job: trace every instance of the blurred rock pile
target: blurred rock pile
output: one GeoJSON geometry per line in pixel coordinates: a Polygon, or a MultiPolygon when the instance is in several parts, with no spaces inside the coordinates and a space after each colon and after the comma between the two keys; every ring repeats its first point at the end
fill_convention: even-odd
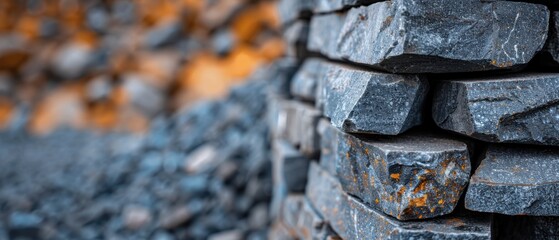
{"type": "Polygon", "coordinates": [[[97,134],[66,129],[60,129],[46,136],[29,135],[22,132],[5,132],[0,135],[0,223],[0,239],[148,239],[161,240],[184,239],[266,239],[269,223],[269,206],[272,185],[266,110],[266,92],[285,91],[285,85],[269,83],[283,83],[294,70],[295,63],[287,60],[282,60],[253,74],[248,83],[234,88],[224,100],[204,102],[168,118],[156,118],[146,135],[114,134],[97,134]]]}
{"type": "Polygon", "coordinates": [[[118,130],[145,131],[151,119],[159,113],[183,108],[200,99],[213,99],[224,96],[232,85],[241,81],[260,66],[282,55],[284,47],[277,30],[279,25],[274,1],[224,0],[138,0],[134,1],[114,0],[49,0],[0,1],[0,128],[27,128],[37,133],[46,133],[61,125],[83,128],[118,130]]]}

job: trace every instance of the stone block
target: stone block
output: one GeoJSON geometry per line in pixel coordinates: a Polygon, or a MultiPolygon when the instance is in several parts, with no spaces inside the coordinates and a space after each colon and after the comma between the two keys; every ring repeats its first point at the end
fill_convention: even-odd
{"type": "Polygon", "coordinates": [[[415,75],[400,75],[374,72],[333,64],[328,73],[328,79],[325,87],[326,91],[324,114],[331,119],[332,124],[346,132],[379,134],[384,135],[397,135],[422,122],[422,107],[428,91],[429,85],[425,78],[415,75]]]}
{"type": "Polygon", "coordinates": [[[326,76],[327,71],[328,67],[328,63],[320,59],[312,58],[306,60],[298,71],[294,76],[291,82],[291,94],[296,97],[303,100],[313,102],[317,99],[317,95],[319,90],[318,86],[318,82],[323,80],[326,76]]]}
{"type": "Polygon", "coordinates": [[[528,143],[532,144],[559,145],[559,117],[559,74],[555,73],[522,74],[471,80],[462,80],[442,81],[435,91],[434,103],[432,115],[437,125],[442,128],[473,137],[484,141],[493,142],[528,143]]]}
{"type": "Polygon", "coordinates": [[[307,180],[307,173],[310,160],[299,153],[295,148],[285,141],[279,140],[273,141],[272,152],[272,168],[273,188],[271,212],[271,216],[277,216],[282,207],[283,200],[287,197],[288,193],[300,193],[304,192],[307,180]]]}
{"type": "Polygon", "coordinates": [[[335,178],[316,164],[312,163],[310,167],[308,184],[306,194],[310,201],[320,214],[331,223],[332,227],[341,238],[346,239],[465,239],[491,239],[491,223],[488,215],[471,215],[444,217],[429,220],[401,222],[395,219],[371,208],[345,193],[335,178]]]}
{"type": "Polygon", "coordinates": [[[307,50],[306,49],[307,42],[309,29],[309,22],[306,20],[298,20],[286,27],[286,28],[283,32],[283,37],[286,43],[286,53],[288,56],[302,58],[306,55],[307,50]]]}
{"type": "Polygon", "coordinates": [[[402,220],[430,218],[451,213],[454,209],[469,179],[471,169],[467,145],[462,142],[438,136],[421,133],[408,133],[394,137],[358,137],[336,130],[337,145],[334,162],[328,165],[335,168],[337,176],[344,190],[350,194],[357,197],[370,206],[396,218],[402,220]]]}
{"type": "Polygon", "coordinates": [[[555,149],[531,147],[527,146],[522,147],[493,145],[489,147],[484,158],[472,177],[466,194],[465,203],[466,208],[474,211],[498,213],[509,215],[559,216],[559,150],[555,149]]]}
{"type": "Polygon", "coordinates": [[[340,59],[341,57],[337,52],[337,41],[346,17],[346,12],[339,12],[341,13],[336,13],[320,15],[314,15],[311,19],[309,30],[309,36],[307,45],[307,49],[312,52],[319,53],[329,58],[334,59],[340,59]]]}
{"type": "Polygon", "coordinates": [[[337,51],[341,58],[355,63],[364,64],[395,73],[437,73],[481,71],[516,68],[527,64],[537,52],[541,50],[546,40],[548,29],[549,11],[544,5],[507,1],[486,2],[478,0],[449,1],[445,0],[421,0],[415,1],[399,0],[376,3],[366,7],[355,8],[348,11],[344,24],[337,40],[337,51]]]}
{"type": "Polygon", "coordinates": [[[294,21],[298,19],[303,19],[307,18],[311,15],[311,11],[313,3],[313,0],[280,0],[277,6],[280,22],[285,26],[294,21]]]}

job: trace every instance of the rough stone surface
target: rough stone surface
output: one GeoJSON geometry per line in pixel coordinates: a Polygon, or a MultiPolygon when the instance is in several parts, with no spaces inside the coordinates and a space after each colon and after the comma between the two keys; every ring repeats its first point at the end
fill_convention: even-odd
{"type": "Polygon", "coordinates": [[[347,132],[358,133],[368,133],[388,135],[397,135],[422,122],[422,107],[429,87],[426,79],[415,75],[397,75],[360,70],[338,65],[332,65],[328,74],[328,80],[326,84],[326,100],[323,113],[332,120],[333,125],[347,132]]]}
{"type": "Polygon", "coordinates": [[[337,49],[342,58],[354,62],[369,65],[392,72],[405,73],[422,73],[467,72],[511,68],[527,64],[537,51],[541,50],[545,42],[548,29],[549,10],[543,5],[508,1],[486,2],[478,0],[455,1],[437,0],[421,0],[415,1],[396,0],[372,4],[367,7],[356,8],[349,11],[337,42],[337,49]]]}
{"type": "Polygon", "coordinates": [[[342,12],[343,13],[336,13],[320,15],[316,15],[311,18],[307,48],[310,52],[320,53],[325,56],[332,59],[340,59],[341,57],[337,51],[337,41],[346,17],[346,13],[342,12]]]}
{"type": "Polygon", "coordinates": [[[307,180],[307,173],[310,160],[299,153],[295,148],[285,141],[278,140],[273,142],[272,151],[273,171],[272,169],[273,185],[273,190],[271,212],[271,216],[276,217],[281,210],[283,201],[287,197],[288,193],[299,193],[304,192],[307,180]]]}
{"type": "Polygon", "coordinates": [[[438,136],[430,136],[424,133],[409,133],[395,137],[358,137],[338,131],[336,135],[338,145],[336,151],[335,161],[336,173],[344,190],[350,194],[359,198],[370,206],[396,218],[402,220],[430,218],[451,213],[455,207],[469,179],[470,171],[470,164],[468,150],[465,143],[438,136]]]}
{"type": "Polygon", "coordinates": [[[437,218],[430,220],[402,222],[381,213],[367,206],[344,192],[338,182],[328,173],[315,164],[311,164],[309,175],[309,181],[306,194],[310,201],[317,209],[321,215],[331,223],[334,230],[344,239],[490,239],[491,233],[490,220],[488,216],[458,216],[437,218]]]}
{"type": "Polygon", "coordinates": [[[279,103],[280,110],[278,117],[278,127],[279,135],[285,139],[294,146],[299,148],[300,152],[307,156],[311,157],[315,155],[319,152],[319,138],[317,130],[318,121],[321,115],[319,111],[312,106],[308,104],[292,100],[284,100],[279,103]]]}
{"type": "Polygon", "coordinates": [[[380,0],[314,0],[314,5],[313,12],[318,13],[324,13],[342,10],[345,9],[358,6],[371,4],[372,3],[382,1],[380,0]]]}
{"type": "Polygon", "coordinates": [[[313,4],[312,0],[280,0],[278,3],[278,9],[279,17],[281,22],[284,26],[298,19],[302,19],[307,18],[311,15],[311,11],[313,4]]]}
{"type": "Polygon", "coordinates": [[[558,189],[559,175],[559,150],[530,147],[497,146],[489,146],[485,157],[471,179],[465,199],[466,208],[474,211],[498,213],[510,215],[559,216],[559,193],[558,189]]]}
{"type": "Polygon", "coordinates": [[[316,101],[319,89],[318,87],[319,81],[326,77],[328,63],[323,60],[312,58],[306,60],[303,64],[299,70],[294,76],[291,82],[291,94],[296,97],[306,101],[316,101]]]}
{"type": "Polygon", "coordinates": [[[508,239],[531,240],[536,240],[559,239],[559,217],[548,217],[526,216],[511,216],[495,214],[493,218],[494,226],[493,225],[494,233],[494,239],[508,239]]]}
{"type": "Polygon", "coordinates": [[[336,175],[337,167],[336,162],[336,158],[338,154],[338,138],[339,130],[332,126],[329,120],[325,119],[320,119],[318,126],[318,130],[320,137],[320,166],[322,167],[334,175],[336,175]]]}
{"type": "Polygon", "coordinates": [[[338,238],[337,234],[333,231],[327,222],[320,216],[309,202],[307,198],[303,195],[295,194],[297,195],[291,195],[286,198],[284,203],[281,218],[285,226],[293,232],[300,239],[328,239],[330,240],[338,238]]]}
{"type": "Polygon", "coordinates": [[[308,36],[309,29],[309,25],[308,20],[298,20],[287,27],[283,32],[283,38],[286,43],[286,55],[289,56],[303,58],[306,54],[306,48],[308,36]]]}
{"type": "Polygon", "coordinates": [[[433,111],[433,117],[438,125],[445,129],[461,133],[484,141],[495,142],[528,143],[550,145],[559,145],[559,108],[558,104],[559,94],[559,74],[521,74],[487,79],[454,81],[443,81],[435,92],[433,111]]]}
{"type": "Polygon", "coordinates": [[[556,62],[559,63],[559,11],[558,11],[551,13],[550,29],[547,43],[544,50],[551,55],[552,59],[556,62]]]}

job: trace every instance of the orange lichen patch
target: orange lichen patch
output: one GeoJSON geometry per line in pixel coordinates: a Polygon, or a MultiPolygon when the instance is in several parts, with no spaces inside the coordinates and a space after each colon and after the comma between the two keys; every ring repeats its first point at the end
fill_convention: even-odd
{"type": "Polygon", "coordinates": [[[43,100],[42,100],[33,113],[30,122],[29,127],[32,132],[38,134],[47,134],[56,128],[56,127],[65,125],[77,128],[85,127],[86,123],[86,112],[83,104],[84,100],[83,86],[75,84],[75,85],[64,86],[52,92],[43,100]]]}
{"type": "Polygon", "coordinates": [[[366,148],[364,149],[365,153],[366,154],[367,154],[368,156],[369,152],[368,148],[366,148]]]}
{"type": "Polygon", "coordinates": [[[375,201],[376,204],[380,204],[378,203],[380,202],[378,198],[376,198],[375,201]]]}
{"type": "Polygon", "coordinates": [[[0,129],[3,128],[5,128],[9,123],[11,119],[11,117],[13,113],[13,106],[11,102],[6,98],[0,96],[0,129]]]}
{"type": "Polygon", "coordinates": [[[428,198],[427,194],[422,195],[424,196],[418,198],[414,198],[410,199],[409,205],[412,207],[424,207],[426,206],[427,196],[428,198]]]}
{"type": "Polygon", "coordinates": [[[420,192],[420,191],[424,191],[425,189],[426,182],[424,181],[422,181],[415,189],[414,187],[413,193],[416,194],[420,192]]]}
{"type": "Polygon", "coordinates": [[[399,198],[400,196],[401,198],[402,194],[403,196],[406,190],[406,187],[404,186],[402,186],[398,191],[397,193],[399,198]]]}
{"type": "Polygon", "coordinates": [[[400,179],[400,173],[392,173],[391,175],[390,173],[390,178],[395,179],[393,180],[399,181],[400,179]]]}
{"type": "Polygon", "coordinates": [[[443,205],[445,203],[444,199],[440,199],[438,202],[439,205],[443,205]]]}

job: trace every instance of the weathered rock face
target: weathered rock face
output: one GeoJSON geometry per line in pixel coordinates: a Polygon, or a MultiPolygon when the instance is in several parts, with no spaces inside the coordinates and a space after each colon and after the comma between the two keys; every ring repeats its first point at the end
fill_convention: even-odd
{"type": "Polygon", "coordinates": [[[338,131],[336,137],[338,145],[336,149],[335,162],[336,174],[344,190],[350,194],[359,198],[372,207],[401,220],[429,218],[451,213],[458,201],[468,181],[471,168],[467,146],[462,142],[424,134],[407,134],[396,137],[370,138],[358,137],[338,131]]]}
{"type": "Polygon", "coordinates": [[[285,200],[283,206],[281,219],[286,227],[296,234],[295,238],[302,239],[338,239],[337,234],[333,231],[329,225],[316,211],[305,196],[296,194],[298,195],[289,195],[285,200]]]}
{"type": "Polygon", "coordinates": [[[303,58],[306,54],[306,48],[308,36],[309,28],[309,24],[307,20],[298,20],[286,28],[283,33],[283,37],[286,43],[286,54],[289,56],[303,58]]]}
{"type": "Polygon", "coordinates": [[[325,169],[329,172],[335,175],[337,166],[336,158],[338,153],[338,138],[339,130],[331,125],[329,121],[325,119],[321,119],[318,124],[317,130],[320,136],[320,166],[325,169]]]}
{"type": "Polygon", "coordinates": [[[490,239],[491,235],[490,222],[489,218],[485,216],[481,217],[464,217],[441,218],[425,221],[410,221],[404,222],[398,221],[375,210],[368,207],[354,198],[346,194],[335,179],[313,162],[310,167],[309,176],[309,181],[306,194],[310,201],[321,214],[324,218],[329,220],[334,230],[344,239],[490,239]]]}
{"type": "Polygon", "coordinates": [[[559,145],[559,108],[557,100],[559,96],[559,74],[525,74],[519,75],[467,81],[443,81],[435,92],[433,112],[433,117],[438,125],[445,129],[461,133],[484,141],[495,142],[527,143],[551,145],[559,145]]]}
{"type": "Polygon", "coordinates": [[[313,156],[319,152],[319,142],[317,128],[318,122],[321,115],[320,112],[308,104],[292,100],[279,100],[278,106],[279,108],[277,127],[278,131],[280,137],[286,140],[295,147],[298,147],[300,152],[308,156],[313,156]]]}
{"type": "Polygon", "coordinates": [[[465,200],[466,208],[474,211],[498,213],[512,215],[559,216],[559,193],[558,189],[559,175],[559,151],[555,149],[546,149],[529,147],[499,146],[494,145],[488,148],[485,158],[472,176],[465,200]]]}
{"type": "Polygon", "coordinates": [[[388,135],[395,135],[403,132],[414,126],[419,125],[422,121],[421,109],[428,90],[428,81],[420,76],[410,75],[400,75],[372,72],[336,65],[332,65],[328,74],[328,79],[326,85],[326,98],[324,114],[331,119],[333,125],[347,132],[358,133],[368,133],[388,135]]]}
{"type": "Polygon", "coordinates": [[[337,49],[342,58],[354,62],[374,66],[391,72],[406,73],[435,73],[480,71],[518,67],[527,63],[537,51],[541,50],[545,42],[548,29],[549,10],[543,5],[507,1],[485,2],[478,0],[455,1],[435,0],[420,0],[416,1],[394,0],[374,4],[367,7],[356,8],[349,11],[337,42],[337,49]]]}
{"type": "Polygon", "coordinates": [[[313,12],[318,13],[323,13],[337,11],[349,8],[363,5],[367,5],[372,3],[382,1],[380,0],[314,0],[314,5],[313,12]]]}
{"type": "Polygon", "coordinates": [[[346,17],[346,12],[342,13],[336,13],[320,15],[316,15],[311,18],[310,28],[308,41],[307,45],[307,49],[312,52],[320,53],[325,56],[332,59],[340,59],[341,57],[337,51],[337,41],[346,17]]]}
{"type": "Polygon", "coordinates": [[[273,157],[272,161],[273,169],[272,173],[274,189],[273,192],[271,211],[272,216],[276,216],[281,209],[282,203],[289,193],[299,193],[304,191],[307,181],[307,172],[309,164],[309,159],[300,154],[294,147],[284,141],[278,140],[273,143],[272,153],[273,157]]]}
{"type": "Polygon", "coordinates": [[[294,76],[291,83],[291,94],[296,97],[308,101],[316,101],[319,89],[318,88],[318,82],[326,77],[327,69],[327,63],[323,60],[312,58],[306,60],[303,64],[299,70],[294,76]]]}
{"type": "Polygon", "coordinates": [[[298,19],[302,19],[307,18],[311,15],[312,4],[313,6],[312,0],[280,0],[277,7],[280,21],[284,26],[298,19]]]}
{"type": "Polygon", "coordinates": [[[559,63],[559,12],[557,11],[552,13],[551,18],[550,29],[549,34],[548,41],[544,50],[551,55],[552,59],[558,63],[559,63]]]}

